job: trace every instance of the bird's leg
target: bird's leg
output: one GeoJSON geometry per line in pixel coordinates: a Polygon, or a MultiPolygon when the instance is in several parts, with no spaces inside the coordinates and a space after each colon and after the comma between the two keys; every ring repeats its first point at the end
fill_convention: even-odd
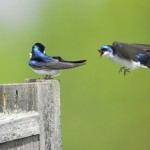
{"type": "Polygon", "coordinates": [[[119,71],[119,73],[123,71],[124,71],[124,77],[128,71],[129,72],[130,69],[129,69],[125,67],[121,67],[119,71]]]}
{"type": "Polygon", "coordinates": [[[52,79],[52,76],[50,74],[47,79],[52,79]]]}
{"type": "Polygon", "coordinates": [[[47,75],[42,79],[48,79],[48,75],[47,75]]]}
{"type": "Polygon", "coordinates": [[[119,73],[123,72],[121,71],[126,69],[124,68],[126,67],[121,67],[119,70],[119,73]]]}
{"type": "Polygon", "coordinates": [[[128,71],[129,73],[130,71],[130,69],[124,68],[124,77],[128,71]]]}

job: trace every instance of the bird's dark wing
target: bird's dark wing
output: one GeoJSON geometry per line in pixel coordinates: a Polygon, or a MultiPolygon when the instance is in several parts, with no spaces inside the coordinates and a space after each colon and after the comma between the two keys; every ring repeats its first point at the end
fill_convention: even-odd
{"type": "Polygon", "coordinates": [[[131,45],[135,45],[134,46],[139,48],[143,50],[143,52],[144,50],[146,54],[149,55],[150,55],[150,45],[146,44],[138,44],[134,43],[131,45]]]}
{"type": "Polygon", "coordinates": [[[57,60],[61,62],[70,63],[82,63],[86,62],[86,60],[82,60],[74,61],[68,61],[63,59],[59,56],[55,56],[51,57],[55,59],[56,60],[57,60]]]}
{"type": "Polygon", "coordinates": [[[116,54],[120,57],[132,60],[139,61],[137,60],[137,56],[138,54],[149,55],[150,57],[150,45],[142,44],[131,44],[120,42],[113,42],[112,46],[114,49],[116,54]]]}
{"type": "Polygon", "coordinates": [[[35,65],[37,66],[32,66],[33,68],[40,69],[45,69],[60,70],[67,69],[77,67],[85,64],[86,60],[72,61],[68,61],[64,60],[60,57],[53,57],[53,61],[47,62],[48,63],[44,62],[41,62],[37,64],[35,65]]]}

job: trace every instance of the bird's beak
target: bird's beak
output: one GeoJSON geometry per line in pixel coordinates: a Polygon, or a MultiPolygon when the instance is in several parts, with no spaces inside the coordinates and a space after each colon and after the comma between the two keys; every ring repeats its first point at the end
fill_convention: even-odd
{"type": "Polygon", "coordinates": [[[103,55],[103,51],[100,49],[98,49],[98,51],[100,54],[101,57],[103,55]]]}

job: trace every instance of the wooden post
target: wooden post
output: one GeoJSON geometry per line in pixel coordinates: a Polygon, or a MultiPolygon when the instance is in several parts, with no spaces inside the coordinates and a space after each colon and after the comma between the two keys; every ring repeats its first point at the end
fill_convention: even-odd
{"type": "Polygon", "coordinates": [[[38,83],[37,86],[37,98],[38,102],[39,114],[41,124],[40,129],[40,142],[41,150],[60,150],[62,146],[61,136],[61,132],[60,115],[60,97],[59,82],[57,81],[53,81],[53,84],[51,81],[51,84],[44,84],[38,83]],[[48,91],[50,92],[47,92],[48,91]]]}
{"type": "Polygon", "coordinates": [[[24,83],[18,84],[6,84],[0,85],[0,150],[10,149],[12,150],[16,149],[16,147],[25,150],[62,150],[61,122],[60,115],[61,117],[60,108],[60,86],[58,80],[35,80],[35,82],[24,83]],[[14,149],[13,148],[14,145],[14,149]]]}

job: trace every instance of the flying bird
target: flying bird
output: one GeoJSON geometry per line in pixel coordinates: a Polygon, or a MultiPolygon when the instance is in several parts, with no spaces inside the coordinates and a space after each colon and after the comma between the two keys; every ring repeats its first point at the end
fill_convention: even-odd
{"type": "Polygon", "coordinates": [[[87,60],[70,61],[65,60],[63,59],[59,56],[50,56],[46,55],[45,50],[45,46],[43,44],[39,43],[35,43],[32,48],[32,52],[30,54],[30,58],[29,65],[32,69],[35,72],[42,75],[45,75],[45,79],[49,79],[55,76],[57,76],[61,74],[62,70],[73,68],[84,65],[86,61],[87,60]]]}
{"type": "Polygon", "coordinates": [[[108,59],[113,61],[118,64],[122,65],[122,66],[119,71],[120,72],[124,71],[124,75],[131,70],[136,69],[142,67],[146,68],[150,68],[150,45],[144,44],[132,44],[120,42],[113,42],[112,45],[105,45],[99,48],[98,50],[100,54],[100,56],[106,57],[108,59]]]}

